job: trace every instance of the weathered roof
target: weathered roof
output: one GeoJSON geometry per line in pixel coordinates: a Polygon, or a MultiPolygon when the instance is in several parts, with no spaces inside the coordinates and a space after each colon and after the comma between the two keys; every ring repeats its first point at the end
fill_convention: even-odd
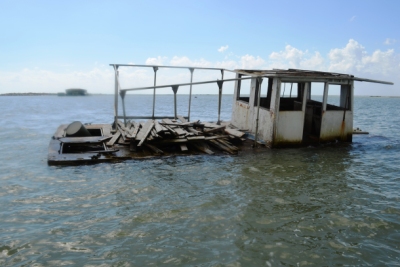
{"type": "Polygon", "coordinates": [[[231,71],[233,72],[250,76],[275,77],[279,77],[291,79],[312,80],[328,79],[337,80],[349,80],[369,82],[387,84],[393,85],[393,83],[391,82],[376,80],[354,77],[353,75],[345,74],[330,72],[314,71],[310,70],[290,69],[285,70],[281,69],[263,70],[238,69],[237,69],[231,71]]]}

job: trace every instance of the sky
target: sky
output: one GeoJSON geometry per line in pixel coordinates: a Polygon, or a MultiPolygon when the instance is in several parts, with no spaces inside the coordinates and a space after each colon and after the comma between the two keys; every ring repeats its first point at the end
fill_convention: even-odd
{"type": "MultiPolygon", "coordinates": [[[[400,96],[400,1],[353,1],[349,0],[323,1],[257,1],[214,0],[188,1],[134,1],[106,1],[96,0],[42,1],[0,0],[0,94],[16,92],[34,92],[57,93],[69,88],[85,88],[91,93],[114,94],[114,69],[108,64],[136,64],[211,67],[231,69],[244,68],[256,69],[289,68],[338,72],[365,78],[394,82],[394,85],[386,85],[356,82],[355,95],[400,96]]],[[[149,68],[120,68],[121,87],[128,88],[153,85],[153,70],[149,68]]],[[[189,71],[184,69],[179,71],[158,70],[157,75],[157,84],[167,84],[190,80],[189,71]]],[[[217,72],[194,71],[195,80],[221,78],[217,72]]],[[[197,88],[195,93],[218,93],[213,87],[197,88]]],[[[231,88],[224,85],[224,93],[232,93],[231,88]]]]}

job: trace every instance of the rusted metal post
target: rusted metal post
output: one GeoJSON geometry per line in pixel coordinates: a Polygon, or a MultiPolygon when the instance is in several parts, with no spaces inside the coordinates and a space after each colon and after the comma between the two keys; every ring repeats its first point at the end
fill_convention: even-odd
{"type": "Polygon", "coordinates": [[[124,125],[126,128],[126,116],[125,107],[125,103],[124,98],[125,100],[126,91],[120,91],[120,96],[121,96],[123,111],[124,121],[124,125]]]}
{"type": "Polygon", "coordinates": [[[263,79],[261,77],[257,77],[258,84],[257,97],[257,108],[256,125],[255,138],[254,143],[254,147],[257,147],[258,135],[259,119],[260,101],[260,95],[261,87],[263,79]]]}
{"type": "Polygon", "coordinates": [[[218,80],[217,82],[219,90],[219,101],[218,105],[219,103],[218,110],[218,118],[217,125],[220,125],[221,124],[220,117],[221,104],[222,92],[223,81],[222,80],[218,80]]]}
{"type": "Polygon", "coordinates": [[[217,82],[219,89],[219,95],[218,112],[218,118],[217,125],[220,125],[221,123],[220,117],[221,105],[222,97],[223,83],[224,75],[224,71],[223,69],[219,70],[221,71],[221,81],[217,81],[217,82]]]}
{"type": "Polygon", "coordinates": [[[113,127],[115,131],[117,129],[118,111],[118,94],[119,88],[118,83],[119,85],[118,76],[118,65],[114,65],[115,77],[115,88],[114,105],[114,125],[113,127]]]}
{"type": "Polygon", "coordinates": [[[329,83],[327,82],[325,82],[324,85],[323,101],[322,104],[322,114],[320,115],[323,115],[327,109],[327,103],[328,95],[329,83]]]}
{"type": "Polygon", "coordinates": [[[174,93],[174,116],[176,120],[177,118],[177,98],[176,94],[177,96],[177,90],[178,92],[179,85],[174,85],[173,84],[172,89],[174,93]]]}
{"type": "Polygon", "coordinates": [[[192,92],[192,88],[193,76],[194,68],[189,68],[189,70],[191,73],[190,88],[189,102],[188,111],[188,121],[190,121],[190,117],[191,105],[192,92]]]}
{"type": "Polygon", "coordinates": [[[155,102],[156,90],[155,86],[156,88],[156,75],[158,68],[159,67],[153,67],[154,73],[154,84],[153,99],[153,105],[152,116],[154,120],[155,112],[155,102]]]}

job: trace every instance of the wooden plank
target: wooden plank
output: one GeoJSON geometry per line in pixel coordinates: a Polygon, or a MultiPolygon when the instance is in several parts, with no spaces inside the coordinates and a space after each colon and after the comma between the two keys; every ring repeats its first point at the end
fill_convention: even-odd
{"type": "Polygon", "coordinates": [[[181,151],[186,152],[184,151],[188,151],[188,149],[186,145],[187,144],[180,144],[180,147],[181,151]]]}
{"type": "Polygon", "coordinates": [[[177,117],[182,123],[186,123],[187,121],[183,116],[179,115],[177,115],[177,117]]]}
{"type": "Polygon", "coordinates": [[[161,144],[178,143],[185,143],[189,141],[185,138],[175,138],[173,139],[165,139],[157,141],[152,142],[155,144],[161,144]]]}
{"type": "Polygon", "coordinates": [[[133,133],[132,131],[130,135],[127,135],[127,137],[134,139],[135,139],[137,135],[140,130],[140,124],[135,122],[134,123],[134,128],[133,133]]]}
{"type": "Polygon", "coordinates": [[[242,132],[235,129],[227,128],[224,130],[227,134],[232,135],[239,138],[243,137],[246,134],[242,132]]]}
{"type": "Polygon", "coordinates": [[[167,119],[163,119],[164,125],[162,125],[168,128],[169,127],[174,131],[180,136],[181,135],[186,135],[187,133],[186,131],[178,127],[180,126],[176,124],[178,123],[171,121],[173,120],[167,119]]]}
{"type": "Polygon", "coordinates": [[[218,142],[216,141],[218,140],[209,140],[208,142],[221,150],[228,152],[230,154],[236,154],[236,151],[234,151],[230,149],[224,145],[218,142]]]}
{"type": "Polygon", "coordinates": [[[161,125],[160,124],[157,120],[154,121],[155,125],[155,129],[157,133],[157,134],[164,131],[165,128],[161,127],[163,126],[161,125]]]}
{"type": "Polygon", "coordinates": [[[230,149],[234,151],[238,151],[239,150],[238,147],[235,146],[226,141],[227,140],[221,139],[216,140],[220,143],[224,144],[226,146],[230,149]]]}
{"type": "Polygon", "coordinates": [[[109,142],[108,141],[106,145],[109,146],[113,146],[117,140],[118,140],[121,135],[121,134],[118,130],[113,136],[111,140],[109,142]]]}
{"type": "Polygon", "coordinates": [[[213,136],[207,136],[203,139],[208,140],[220,139],[224,139],[228,138],[227,136],[223,135],[215,135],[213,136]]]}
{"type": "Polygon", "coordinates": [[[204,140],[205,140],[205,136],[188,136],[186,137],[188,141],[204,140]]]}
{"type": "Polygon", "coordinates": [[[153,127],[154,127],[154,123],[155,122],[151,121],[150,124],[145,123],[147,124],[145,126],[149,127],[146,130],[145,128],[142,130],[145,130],[145,132],[142,138],[137,146],[140,147],[145,141],[147,137],[150,133],[153,127]]]}
{"type": "Polygon", "coordinates": [[[209,147],[206,143],[202,142],[198,142],[191,144],[194,146],[199,150],[203,152],[211,155],[215,153],[209,148],[209,147]]]}
{"type": "Polygon", "coordinates": [[[226,127],[225,125],[221,126],[220,126],[209,129],[202,131],[205,133],[211,133],[224,130],[226,127]]]}
{"type": "Polygon", "coordinates": [[[146,132],[148,128],[152,122],[152,120],[149,120],[144,123],[142,122],[140,123],[141,127],[140,131],[138,133],[135,138],[135,139],[139,141],[143,139],[143,136],[146,132]]]}
{"type": "Polygon", "coordinates": [[[163,125],[163,127],[164,127],[170,132],[174,135],[176,136],[180,136],[179,135],[174,129],[167,125],[163,125]]]}
{"type": "Polygon", "coordinates": [[[218,125],[215,123],[204,122],[203,124],[205,126],[203,127],[212,128],[220,127],[222,125],[218,125]]]}
{"type": "Polygon", "coordinates": [[[147,147],[157,154],[164,154],[164,152],[156,147],[156,146],[146,143],[143,145],[147,147]]]}
{"type": "MultiPolygon", "coordinates": [[[[196,135],[199,135],[200,133],[200,132],[196,130],[192,127],[193,125],[193,124],[192,122],[192,126],[188,127],[187,126],[187,131],[196,135]]],[[[183,123],[188,123],[188,122],[183,116],[179,115],[176,117],[183,123]]]]}

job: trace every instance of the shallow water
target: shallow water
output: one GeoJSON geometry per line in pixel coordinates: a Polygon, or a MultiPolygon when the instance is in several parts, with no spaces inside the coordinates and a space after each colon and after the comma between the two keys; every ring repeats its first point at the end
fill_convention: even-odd
{"type": "MultiPolygon", "coordinates": [[[[330,145],[297,149],[277,149],[255,152],[245,157],[235,156],[189,156],[74,167],[61,167],[47,166],[47,148],[51,137],[59,124],[80,120],[84,122],[111,122],[113,114],[113,95],[82,97],[0,97],[2,119],[0,123],[1,152],[0,179],[0,266],[7,266],[288,266],[348,266],[398,266],[400,261],[400,157],[400,143],[399,130],[400,98],[380,98],[356,97],[354,126],[370,132],[367,136],[355,136],[351,145],[330,145]]],[[[217,96],[199,96],[192,100],[192,119],[208,121],[217,119],[217,96]]],[[[151,114],[151,109],[145,108],[153,99],[149,96],[127,99],[128,112],[151,114]]],[[[171,106],[172,96],[160,96],[156,99],[161,107],[155,114],[172,114],[171,106]]],[[[230,118],[232,96],[224,96],[221,117],[225,120],[230,118]]],[[[178,96],[179,113],[187,115],[187,96],[178,96]]]]}

